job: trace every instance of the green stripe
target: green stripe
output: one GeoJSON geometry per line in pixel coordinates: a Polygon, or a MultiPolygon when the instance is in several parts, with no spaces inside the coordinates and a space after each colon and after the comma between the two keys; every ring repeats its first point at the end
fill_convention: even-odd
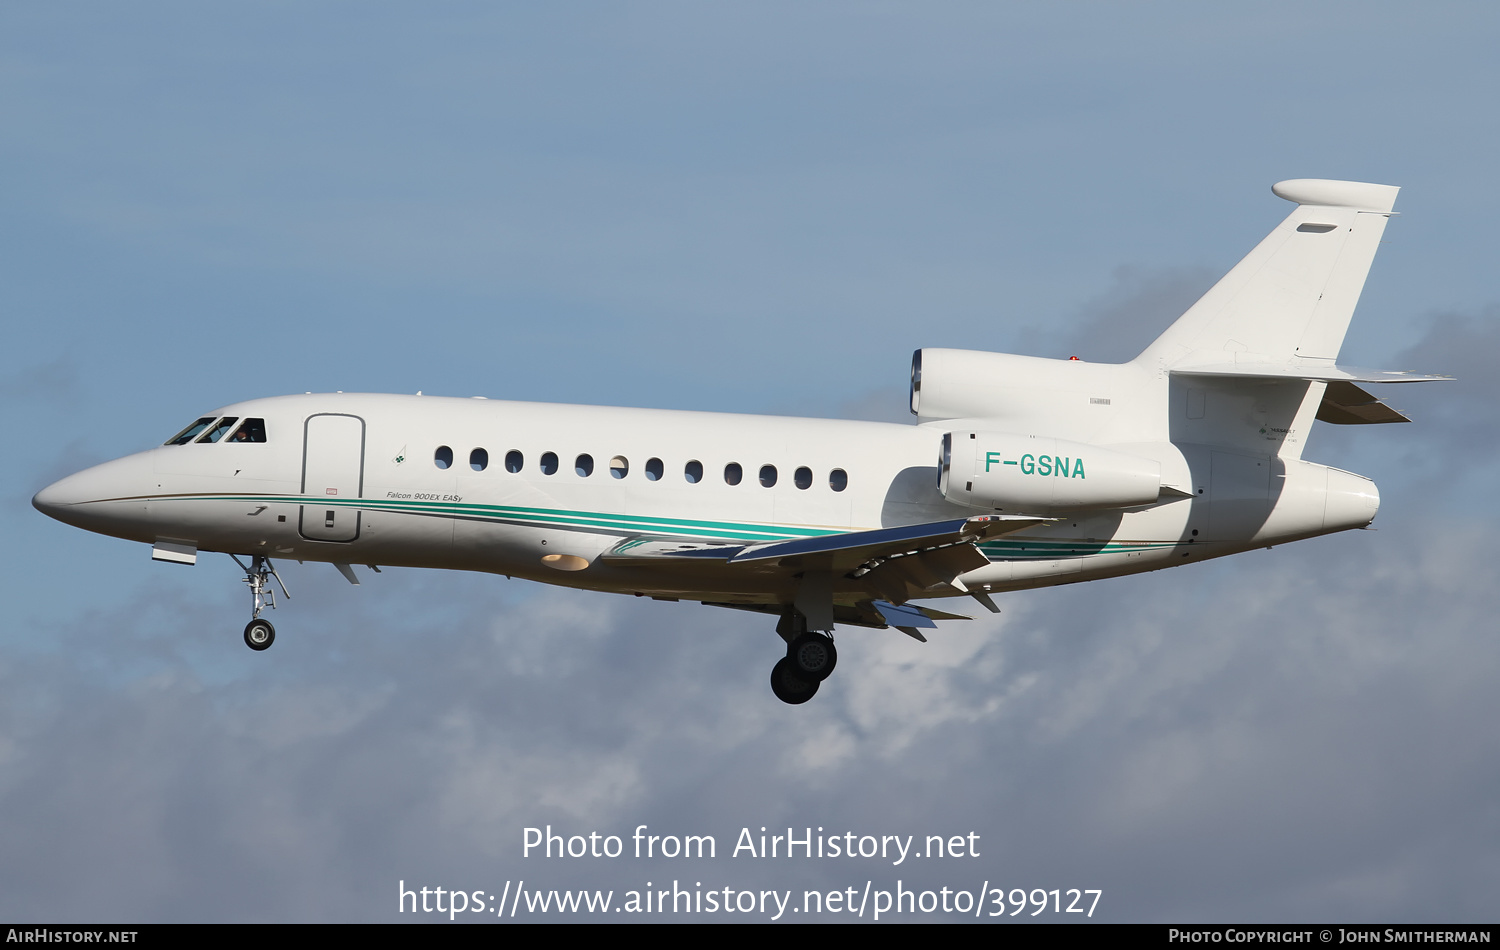
{"type": "Polygon", "coordinates": [[[710,521],[558,509],[410,500],[289,495],[203,495],[153,496],[153,501],[186,501],[195,500],[261,503],[275,502],[329,508],[350,508],[427,516],[466,517],[520,524],[553,526],[574,529],[600,529],[612,532],[639,533],[643,532],[670,537],[689,536],[751,541],[776,540],[823,536],[840,533],[830,528],[719,521],[710,521]]]}
{"type": "MultiPolygon", "coordinates": [[[[545,526],[573,530],[746,541],[786,540],[844,533],[837,529],[747,522],[713,521],[517,506],[487,505],[417,500],[290,495],[229,495],[195,494],[152,496],[152,501],[204,501],[274,503],[390,512],[429,517],[465,517],[530,527],[545,526]]],[[[1105,554],[1132,553],[1175,547],[1176,541],[1084,541],[1063,539],[1005,538],[979,543],[979,550],[990,560],[1060,559],[1105,554]]]]}

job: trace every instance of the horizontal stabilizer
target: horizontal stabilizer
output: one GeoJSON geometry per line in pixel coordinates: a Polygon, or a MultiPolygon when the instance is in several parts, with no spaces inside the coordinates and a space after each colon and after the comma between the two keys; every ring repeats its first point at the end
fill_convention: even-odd
{"type": "Polygon", "coordinates": [[[1339,425],[1398,423],[1411,421],[1408,417],[1384,403],[1371,394],[1350,382],[1335,381],[1328,384],[1316,415],[1317,420],[1339,425]]]}
{"type": "Polygon", "coordinates": [[[1211,363],[1173,367],[1171,371],[1174,375],[1250,377],[1267,377],[1310,380],[1379,383],[1401,383],[1452,380],[1450,376],[1417,374],[1405,371],[1387,371],[1333,364],[1329,362],[1300,361],[1291,363],[1249,361],[1211,363]]]}

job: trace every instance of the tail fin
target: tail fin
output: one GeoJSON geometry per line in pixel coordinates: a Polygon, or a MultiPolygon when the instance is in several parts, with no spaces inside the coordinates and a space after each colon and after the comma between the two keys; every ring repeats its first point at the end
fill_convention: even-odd
{"type": "Polygon", "coordinates": [[[1273,193],[1299,205],[1281,224],[1143,352],[1136,362],[1177,370],[1235,363],[1284,364],[1291,368],[1307,360],[1331,363],[1336,358],[1398,192],[1396,186],[1302,178],[1274,184],[1273,193]]]}

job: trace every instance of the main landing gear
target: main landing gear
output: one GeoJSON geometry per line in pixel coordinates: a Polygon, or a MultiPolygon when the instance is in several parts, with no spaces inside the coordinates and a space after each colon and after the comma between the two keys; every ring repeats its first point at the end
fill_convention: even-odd
{"type": "Polygon", "coordinates": [[[275,609],[275,593],[269,582],[273,577],[286,599],[290,596],[270,560],[262,555],[252,555],[248,566],[235,555],[230,555],[246,574],[244,581],[250,588],[253,600],[252,620],[244,628],[244,641],[249,648],[256,651],[265,651],[275,642],[275,628],[269,621],[260,618],[261,612],[267,608],[275,609]]]}
{"type": "Polygon", "coordinates": [[[832,673],[837,663],[837,653],[832,637],[821,632],[806,630],[803,618],[795,612],[789,612],[778,626],[778,630],[788,642],[786,656],[776,663],[771,673],[771,687],[777,698],[788,704],[804,704],[815,695],[822,681],[832,673]]]}

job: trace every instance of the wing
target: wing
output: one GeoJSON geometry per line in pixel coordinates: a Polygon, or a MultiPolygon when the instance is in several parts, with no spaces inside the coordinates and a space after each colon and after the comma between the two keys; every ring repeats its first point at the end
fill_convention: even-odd
{"type": "MultiPolygon", "coordinates": [[[[910,615],[913,611],[930,619],[941,619],[925,608],[907,608],[897,617],[888,617],[878,603],[892,609],[914,598],[967,593],[958,576],[990,563],[977,546],[980,542],[1046,523],[1048,519],[1008,515],[983,515],[946,521],[751,544],[670,539],[626,539],[599,557],[605,565],[634,567],[654,566],[694,573],[743,572],[781,577],[788,592],[795,592],[801,608],[810,577],[825,577],[836,621],[872,626],[920,627],[910,615]]],[[[779,605],[725,604],[776,613],[779,605]]]]}

